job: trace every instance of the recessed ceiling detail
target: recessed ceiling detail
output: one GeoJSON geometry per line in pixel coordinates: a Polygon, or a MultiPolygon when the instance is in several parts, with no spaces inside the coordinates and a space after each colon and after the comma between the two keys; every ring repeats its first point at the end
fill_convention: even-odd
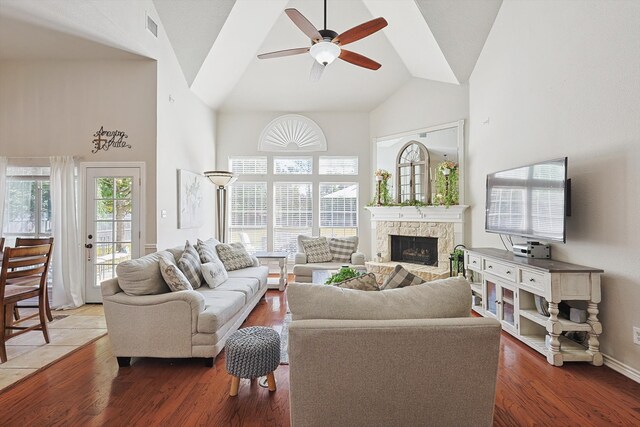
{"type": "Polygon", "coordinates": [[[295,152],[306,151],[304,152],[327,151],[327,145],[325,135],[319,126],[312,120],[302,115],[288,114],[279,117],[270,122],[261,133],[258,147],[259,151],[295,152]]]}

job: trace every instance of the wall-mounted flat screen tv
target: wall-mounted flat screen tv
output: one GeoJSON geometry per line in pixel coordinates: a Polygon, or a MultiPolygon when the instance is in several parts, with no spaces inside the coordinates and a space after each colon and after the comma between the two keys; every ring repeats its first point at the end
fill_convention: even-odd
{"type": "Polygon", "coordinates": [[[570,187],[567,177],[567,158],[565,157],[489,174],[486,181],[486,207],[485,228],[487,232],[519,236],[546,241],[566,241],[565,219],[570,213],[569,197],[570,187]]]}

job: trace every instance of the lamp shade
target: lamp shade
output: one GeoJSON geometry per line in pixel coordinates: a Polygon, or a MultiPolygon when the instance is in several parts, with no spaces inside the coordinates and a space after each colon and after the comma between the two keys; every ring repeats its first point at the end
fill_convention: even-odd
{"type": "Polygon", "coordinates": [[[232,172],[226,171],[207,171],[203,173],[212,183],[218,187],[222,188],[226,187],[230,185],[237,180],[238,176],[232,172]]]}
{"type": "Polygon", "coordinates": [[[341,53],[341,48],[337,45],[333,43],[324,41],[314,44],[310,49],[310,53],[313,58],[319,63],[325,65],[331,64],[341,53]]]}

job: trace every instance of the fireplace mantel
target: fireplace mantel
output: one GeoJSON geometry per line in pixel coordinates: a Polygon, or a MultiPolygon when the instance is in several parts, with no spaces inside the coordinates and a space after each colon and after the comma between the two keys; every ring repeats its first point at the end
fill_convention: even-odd
{"type": "Polygon", "coordinates": [[[371,212],[371,221],[404,221],[427,222],[445,222],[464,223],[464,213],[469,205],[453,205],[448,207],[442,206],[369,206],[364,208],[371,212]]]}

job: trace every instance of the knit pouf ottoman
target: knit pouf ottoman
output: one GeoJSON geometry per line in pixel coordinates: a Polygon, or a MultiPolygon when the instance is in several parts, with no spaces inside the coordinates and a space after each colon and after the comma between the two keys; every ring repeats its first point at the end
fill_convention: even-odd
{"type": "Polygon", "coordinates": [[[230,392],[230,396],[237,396],[240,378],[251,379],[267,375],[268,391],[276,391],[276,385],[273,373],[280,363],[280,337],[276,331],[267,327],[253,326],[237,330],[229,337],[225,345],[226,363],[226,368],[229,374],[233,375],[230,392]]]}

